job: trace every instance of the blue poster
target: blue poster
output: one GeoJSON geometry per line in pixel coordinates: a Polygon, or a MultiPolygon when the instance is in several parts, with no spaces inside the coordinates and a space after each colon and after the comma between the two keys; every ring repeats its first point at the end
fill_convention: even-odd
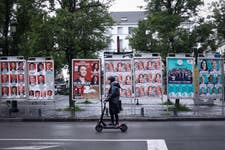
{"type": "Polygon", "coordinates": [[[222,72],[222,63],[220,62],[223,62],[222,59],[210,58],[199,58],[198,62],[199,76],[199,94],[198,92],[199,97],[208,98],[222,98],[222,90],[223,84],[222,86],[223,81],[222,72]]]}
{"type": "Polygon", "coordinates": [[[167,71],[168,69],[167,75],[167,79],[168,83],[167,86],[168,92],[168,96],[171,98],[191,98],[194,96],[193,73],[193,65],[194,59],[192,58],[167,58],[167,71]]]}

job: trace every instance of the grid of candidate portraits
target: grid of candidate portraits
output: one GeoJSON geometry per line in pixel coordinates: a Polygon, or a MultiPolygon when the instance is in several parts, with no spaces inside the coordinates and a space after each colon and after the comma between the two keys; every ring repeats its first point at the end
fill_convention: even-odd
{"type": "Polygon", "coordinates": [[[129,59],[105,59],[105,65],[104,63],[105,73],[105,97],[107,94],[110,86],[107,81],[108,77],[113,75],[120,84],[121,87],[120,94],[121,97],[146,97],[162,97],[162,70],[161,57],[140,58],[136,57],[137,58],[129,59]]]}
{"type": "Polygon", "coordinates": [[[24,60],[19,60],[15,59],[13,60],[9,59],[11,60],[2,60],[0,61],[1,73],[0,71],[1,77],[1,83],[0,87],[1,91],[0,93],[0,97],[6,99],[25,99],[27,98],[32,100],[37,99],[37,100],[48,99],[50,100],[53,99],[54,93],[54,63],[52,60],[44,61],[32,61],[32,62],[24,60]]]}
{"type": "Polygon", "coordinates": [[[29,92],[28,93],[29,99],[39,99],[37,100],[46,99],[53,99],[54,93],[54,62],[50,60],[42,61],[38,61],[38,60],[36,61],[29,61],[27,62],[28,68],[28,88],[29,92]]]}
{"type": "Polygon", "coordinates": [[[104,90],[105,95],[105,97],[108,93],[110,86],[108,80],[107,82],[108,77],[113,76],[114,76],[116,81],[120,84],[120,96],[123,97],[130,97],[134,96],[131,94],[133,93],[132,90],[133,81],[132,72],[132,63],[131,59],[105,59],[104,62],[105,62],[104,66],[105,72],[104,85],[105,83],[105,92],[104,90]]]}
{"type": "Polygon", "coordinates": [[[222,98],[223,84],[223,70],[222,72],[223,64],[223,60],[221,59],[204,58],[200,58],[198,59],[199,65],[198,63],[199,73],[199,97],[216,98],[222,98]]]}
{"type": "Polygon", "coordinates": [[[100,59],[73,59],[72,62],[72,76],[73,82],[72,80],[73,86],[72,85],[73,92],[72,93],[73,100],[80,99],[100,99],[100,93],[101,87],[100,89],[101,81],[101,76],[100,71],[101,66],[100,59]]]}
{"type": "Polygon", "coordinates": [[[0,61],[1,73],[1,90],[0,94],[2,98],[25,98],[26,96],[26,81],[25,83],[26,72],[25,67],[26,69],[26,64],[25,60],[12,61],[4,60],[5,61],[0,61]]]}

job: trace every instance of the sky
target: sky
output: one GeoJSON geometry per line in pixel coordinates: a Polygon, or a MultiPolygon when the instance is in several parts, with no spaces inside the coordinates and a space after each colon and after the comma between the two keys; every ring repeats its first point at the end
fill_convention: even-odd
{"type": "MultiPolygon", "coordinates": [[[[145,0],[115,0],[109,10],[110,11],[139,11],[143,10],[141,11],[145,10],[143,8],[141,9],[140,10],[139,6],[146,6],[147,3],[143,1],[145,0]]],[[[207,4],[213,1],[219,1],[217,0],[203,0],[206,6],[208,6],[207,4]]],[[[205,11],[203,10],[207,11],[207,8],[206,10],[204,6],[202,10],[205,11]]]]}
{"type": "Polygon", "coordinates": [[[115,11],[141,11],[141,10],[143,11],[144,9],[137,8],[140,6],[144,6],[147,4],[143,1],[145,0],[115,0],[109,10],[110,12],[115,11]]]}

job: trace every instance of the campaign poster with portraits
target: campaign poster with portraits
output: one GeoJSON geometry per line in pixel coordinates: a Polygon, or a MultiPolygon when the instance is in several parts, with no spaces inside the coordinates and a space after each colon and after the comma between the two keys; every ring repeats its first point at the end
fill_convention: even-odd
{"type": "Polygon", "coordinates": [[[27,62],[28,70],[28,86],[29,90],[28,95],[30,100],[53,100],[54,96],[54,61],[52,60],[46,60],[43,58],[41,59],[34,60],[30,60],[27,62]]]}
{"type": "Polygon", "coordinates": [[[215,98],[222,99],[223,87],[223,77],[222,73],[223,63],[223,59],[217,58],[198,58],[199,79],[199,97],[204,98],[215,98]]]}
{"type": "Polygon", "coordinates": [[[0,78],[1,85],[0,88],[1,89],[0,92],[1,98],[10,99],[21,99],[26,98],[27,94],[26,96],[26,61],[22,59],[10,58],[10,57],[5,60],[1,60],[0,63],[1,73],[0,78]]]}
{"type": "Polygon", "coordinates": [[[140,58],[134,58],[134,71],[135,89],[135,97],[145,97],[143,96],[152,97],[162,97],[162,68],[161,57],[154,57],[144,58],[138,57],[140,58]]]}
{"type": "Polygon", "coordinates": [[[132,63],[131,59],[105,59],[104,62],[104,84],[105,86],[104,95],[107,96],[110,85],[108,82],[108,77],[113,76],[114,76],[116,80],[120,85],[120,96],[123,97],[127,97],[129,98],[133,96],[132,87],[133,83],[132,72],[132,63]]]}
{"type": "Polygon", "coordinates": [[[171,98],[193,98],[194,96],[194,84],[193,79],[194,79],[193,75],[194,67],[194,58],[191,57],[181,58],[167,57],[167,83],[168,97],[171,98]]]}
{"type": "Polygon", "coordinates": [[[72,94],[73,100],[80,99],[100,99],[100,87],[101,83],[100,82],[101,76],[100,72],[101,70],[100,59],[73,59],[72,62],[72,68],[73,76],[72,80],[73,86],[73,96],[72,94]]]}

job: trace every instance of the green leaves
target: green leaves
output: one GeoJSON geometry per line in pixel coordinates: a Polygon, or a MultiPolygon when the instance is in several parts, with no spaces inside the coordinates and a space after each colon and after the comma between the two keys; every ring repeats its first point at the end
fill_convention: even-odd
{"type": "Polygon", "coordinates": [[[130,39],[130,45],[137,50],[143,51],[154,52],[160,52],[164,58],[168,53],[180,53],[178,52],[187,53],[192,53],[194,48],[200,43],[202,47],[201,49],[205,48],[209,46],[215,50],[216,49],[215,38],[215,34],[213,31],[213,25],[210,23],[202,22],[201,20],[198,22],[193,22],[189,21],[189,17],[190,18],[197,13],[197,7],[204,3],[200,0],[150,0],[147,7],[149,14],[147,20],[139,22],[139,25],[130,39]],[[197,28],[193,28],[193,23],[198,24],[197,28]],[[182,26],[181,27],[182,23],[187,25],[182,26]]]}

